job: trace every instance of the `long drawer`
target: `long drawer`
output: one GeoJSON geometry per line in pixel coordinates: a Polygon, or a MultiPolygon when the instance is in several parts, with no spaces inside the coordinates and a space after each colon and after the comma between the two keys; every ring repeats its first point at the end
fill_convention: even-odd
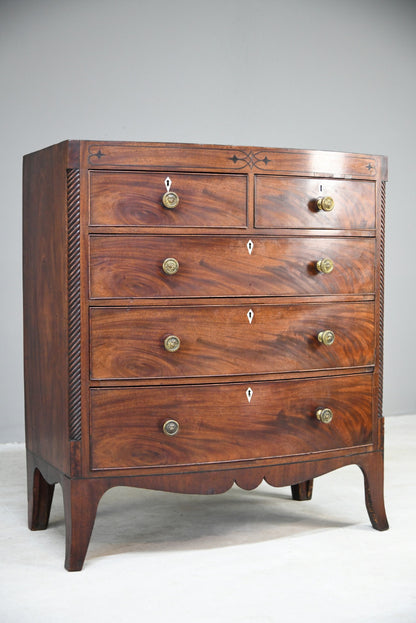
{"type": "Polygon", "coordinates": [[[92,171],[90,175],[90,224],[104,226],[131,226],[176,227],[229,227],[244,228],[247,223],[247,177],[243,175],[169,173],[92,171]],[[163,202],[163,197],[168,189],[177,196],[178,204],[166,207],[163,202]],[[168,178],[171,185],[165,183],[168,178]]]}
{"type": "Polygon", "coordinates": [[[224,305],[114,308],[114,307],[90,308],[90,367],[92,379],[141,379],[255,374],[372,365],[374,361],[375,340],[374,333],[374,302],[353,303],[282,305],[224,305]],[[334,341],[330,345],[324,341],[334,341]]]}
{"type": "Polygon", "coordinates": [[[372,378],[370,374],[356,374],[351,376],[276,382],[257,382],[250,384],[251,400],[247,398],[248,385],[242,383],[202,386],[102,389],[93,389],[90,396],[91,460],[93,469],[120,468],[223,462],[302,454],[370,444],[372,440],[372,378]],[[173,420],[180,427],[176,435],[168,436],[162,431],[167,420],[173,420]],[[317,411],[330,408],[332,419],[328,424],[318,420],[317,411]]]}
{"type": "Polygon", "coordinates": [[[139,298],[233,296],[311,295],[334,294],[365,294],[374,292],[375,242],[374,238],[286,238],[211,236],[171,236],[91,235],[90,240],[90,298],[139,298]],[[327,274],[320,272],[316,265],[323,259],[332,261],[331,271],[327,274]]]}
{"type": "Polygon", "coordinates": [[[257,175],[255,179],[255,227],[262,228],[361,229],[375,229],[375,183],[370,181],[338,180],[257,175]],[[324,196],[333,198],[333,208],[329,211],[319,209],[318,200],[324,196]]]}

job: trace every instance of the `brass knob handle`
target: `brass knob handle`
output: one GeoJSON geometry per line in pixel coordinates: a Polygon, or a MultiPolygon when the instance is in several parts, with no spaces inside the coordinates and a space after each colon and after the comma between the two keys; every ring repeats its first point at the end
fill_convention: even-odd
{"type": "Polygon", "coordinates": [[[176,193],[172,191],[169,191],[164,194],[162,198],[162,202],[164,207],[169,209],[173,209],[177,207],[179,203],[179,197],[176,193]]]}
{"type": "Polygon", "coordinates": [[[180,338],[174,335],[168,335],[164,340],[164,345],[165,349],[169,352],[175,352],[179,350],[180,346],[180,338]]]}
{"type": "Polygon", "coordinates": [[[164,272],[168,275],[172,275],[177,273],[179,269],[179,262],[174,258],[166,258],[163,263],[162,266],[164,272]]]}
{"type": "Polygon", "coordinates": [[[316,262],[316,269],[320,272],[326,274],[328,274],[332,272],[334,268],[334,264],[332,260],[329,258],[323,258],[316,262]]]}
{"type": "Polygon", "coordinates": [[[329,346],[333,344],[335,340],[335,335],[333,331],[329,330],[325,330],[320,332],[319,332],[317,337],[318,337],[319,342],[323,343],[324,345],[329,346]]]}
{"type": "Polygon", "coordinates": [[[163,433],[168,436],[172,436],[176,435],[179,431],[180,427],[178,422],[174,420],[167,420],[163,425],[163,433]]]}
{"type": "Polygon", "coordinates": [[[333,198],[329,196],[324,196],[326,197],[321,197],[317,199],[317,205],[318,209],[325,211],[325,212],[332,211],[334,207],[335,203],[333,198]]]}
{"type": "Polygon", "coordinates": [[[318,420],[325,424],[327,424],[331,422],[333,418],[333,413],[331,409],[329,408],[321,408],[316,410],[316,416],[318,420]]]}

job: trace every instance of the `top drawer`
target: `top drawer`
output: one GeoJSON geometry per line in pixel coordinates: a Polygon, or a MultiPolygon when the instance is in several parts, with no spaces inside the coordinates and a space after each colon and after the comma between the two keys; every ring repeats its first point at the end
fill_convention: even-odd
{"type": "Polygon", "coordinates": [[[255,179],[255,226],[259,228],[354,229],[375,229],[375,183],[370,181],[361,181],[303,178],[257,175],[255,179]],[[327,211],[318,207],[318,199],[330,196],[333,200],[333,208],[327,211]]]}
{"type": "Polygon", "coordinates": [[[90,176],[90,225],[113,226],[184,227],[228,227],[245,228],[247,224],[247,179],[245,175],[195,174],[169,173],[91,171],[90,176]],[[176,207],[165,207],[162,199],[168,188],[180,198],[176,207]]]}

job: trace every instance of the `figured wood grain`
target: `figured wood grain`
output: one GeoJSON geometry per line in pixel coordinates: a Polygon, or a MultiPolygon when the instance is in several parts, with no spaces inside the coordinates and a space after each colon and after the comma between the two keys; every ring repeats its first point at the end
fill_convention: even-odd
{"type": "Polygon", "coordinates": [[[205,175],[164,172],[158,173],[120,172],[92,172],[90,176],[90,223],[96,225],[135,225],[183,227],[245,227],[247,223],[247,179],[245,175],[205,175]],[[165,181],[168,176],[171,180],[171,188],[179,197],[179,204],[174,210],[163,207],[162,198],[166,190],[165,181]]]}
{"type": "Polygon", "coordinates": [[[255,179],[255,225],[259,228],[281,227],[286,228],[343,229],[375,229],[375,183],[367,181],[345,180],[313,179],[257,175],[255,179]],[[325,212],[317,208],[317,199],[323,196],[331,196],[335,202],[335,206],[331,212],[325,212]]]}
{"type": "Polygon", "coordinates": [[[24,157],[24,317],[26,425],[29,519],[31,528],[46,529],[55,482],[63,488],[66,534],[66,567],[73,571],[82,568],[100,496],[112,486],[125,485],[188,493],[222,493],[235,483],[246,489],[254,489],[264,479],[273,486],[292,485],[295,498],[309,498],[314,477],[355,462],[364,472],[367,509],[373,526],[381,531],[388,527],[383,500],[382,346],[383,340],[384,205],[387,158],[373,155],[248,147],[154,143],[68,141],[24,157]],[[174,211],[161,207],[168,174],[181,201],[174,211]],[[333,259],[335,269],[329,276],[314,272],[315,253],[333,259]],[[160,266],[166,257],[178,255],[179,274],[166,276],[160,266]],[[177,353],[167,353],[162,344],[167,334],[178,334],[182,345],[177,353]],[[333,212],[317,212],[316,199],[324,194],[335,197],[333,212]],[[178,419],[181,431],[171,439],[161,432],[165,419],[178,419]],[[331,407],[335,417],[328,426],[315,419],[316,408],[331,407]],[[329,348],[317,342],[317,332],[327,329],[335,331],[335,343],[329,348]],[[246,252],[248,237],[256,243],[251,257],[246,252]],[[251,325],[246,315],[250,308],[254,313],[251,325]],[[253,392],[249,403],[246,392],[250,386],[253,392]]]}
{"type": "Polygon", "coordinates": [[[158,388],[98,389],[91,391],[92,463],[94,469],[233,461],[321,451],[372,443],[371,374],[287,382],[252,383],[253,395],[249,403],[246,396],[247,385],[243,384],[158,388]],[[316,419],[315,410],[324,407],[332,408],[334,415],[331,424],[323,424],[316,419]],[[163,432],[163,422],[172,418],[180,424],[179,432],[173,437],[167,437],[163,432]]]}
{"type": "Polygon", "coordinates": [[[131,308],[91,308],[91,379],[122,379],[133,378],[253,374],[370,365],[374,363],[374,303],[352,303],[288,305],[257,305],[131,308]],[[334,331],[337,338],[332,346],[325,346],[317,340],[317,333],[327,329],[334,331]],[[164,340],[171,333],[181,339],[180,349],[175,353],[165,351],[164,340]],[[252,323],[248,321],[247,314],[251,308],[255,314],[252,323]]]}
{"type": "Polygon", "coordinates": [[[375,240],[371,238],[355,239],[328,238],[298,239],[252,237],[253,249],[250,255],[247,248],[249,237],[189,236],[101,236],[90,236],[90,298],[142,298],[236,296],[273,296],[343,294],[363,294],[374,293],[375,240]],[[171,256],[179,262],[179,271],[173,275],[166,275],[162,269],[163,261],[171,256]],[[316,267],[316,261],[328,257],[334,262],[334,270],[329,274],[321,274],[316,267]]]}

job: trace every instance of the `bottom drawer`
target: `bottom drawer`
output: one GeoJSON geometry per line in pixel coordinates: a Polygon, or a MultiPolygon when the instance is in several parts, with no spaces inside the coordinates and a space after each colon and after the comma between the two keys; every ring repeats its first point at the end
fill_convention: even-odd
{"type": "Polygon", "coordinates": [[[133,468],[237,461],[308,453],[364,445],[372,443],[372,374],[356,374],[348,376],[298,380],[228,384],[106,389],[91,389],[90,431],[91,469],[133,468]],[[179,425],[179,430],[173,437],[162,432],[166,420],[175,420],[179,425]],[[330,409],[333,417],[327,424],[319,420],[316,413],[320,409],[330,409]]]}

